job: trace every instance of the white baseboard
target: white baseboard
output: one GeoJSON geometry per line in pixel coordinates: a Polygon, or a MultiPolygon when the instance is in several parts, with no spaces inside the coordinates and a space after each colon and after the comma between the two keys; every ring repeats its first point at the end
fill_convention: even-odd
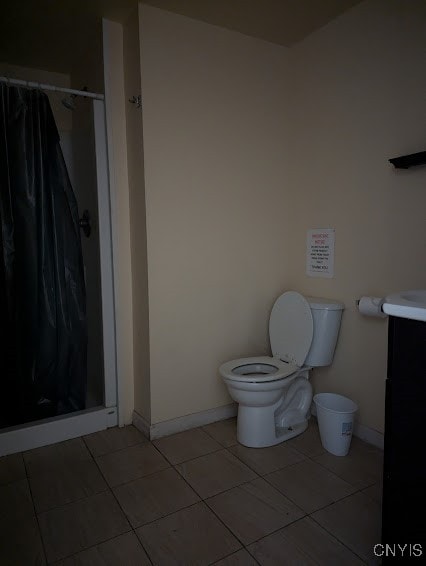
{"type": "MultiPolygon", "coordinates": [[[[237,404],[233,403],[228,405],[180,417],[170,420],[150,425],[147,420],[135,411],[133,413],[133,425],[151,440],[153,440],[209,424],[218,421],[227,419],[237,415],[237,404]]],[[[377,431],[359,423],[355,423],[353,435],[358,438],[383,450],[384,444],[384,435],[377,431]]],[[[316,419],[316,407],[314,402],[311,407],[311,413],[316,419]]]]}
{"type": "Polygon", "coordinates": [[[237,415],[237,404],[233,403],[231,404],[184,416],[150,425],[144,418],[135,411],[133,413],[133,425],[137,428],[151,440],[157,439],[166,436],[194,428],[202,426],[218,421],[227,419],[237,415]]]}
{"type": "Polygon", "coordinates": [[[364,425],[355,422],[354,430],[353,434],[358,438],[383,450],[384,448],[384,434],[381,433],[364,425]]]}
{"type": "MultiPolygon", "coordinates": [[[[353,436],[358,438],[383,450],[384,448],[384,434],[379,432],[374,429],[370,428],[355,421],[354,425],[353,436]]],[[[315,403],[312,403],[311,408],[311,413],[316,419],[317,415],[315,403]]]]}
{"type": "Polygon", "coordinates": [[[133,425],[149,439],[150,439],[150,426],[148,422],[145,418],[135,411],[133,411],[132,422],[133,425]]]}

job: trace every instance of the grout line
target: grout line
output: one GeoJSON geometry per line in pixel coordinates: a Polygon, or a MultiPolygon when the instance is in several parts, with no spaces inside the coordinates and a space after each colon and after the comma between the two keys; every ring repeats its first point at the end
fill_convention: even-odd
{"type": "MultiPolygon", "coordinates": [[[[199,493],[195,487],[191,485],[191,484],[183,474],[184,473],[177,468],[177,464],[174,468],[179,475],[180,475],[196,494],[200,497],[202,501],[216,496],[246,484],[261,478],[256,472],[254,472],[257,477],[242,481],[242,482],[232,486],[213,494],[209,495],[205,497],[200,493],[199,493]]],[[[251,468],[250,471],[254,471],[251,468]]]]}
{"type": "Polygon", "coordinates": [[[204,502],[208,507],[220,521],[238,541],[242,544],[243,548],[247,548],[248,545],[254,544],[267,537],[275,533],[284,529],[290,525],[303,519],[308,516],[304,511],[305,515],[304,516],[293,520],[288,523],[284,526],[282,526],[262,536],[257,539],[246,544],[241,540],[238,537],[224,522],[221,518],[216,512],[213,508],[211,508],[206,499],[204,502]]]}
{"type": "Polygon", "coordinates": [[[151,442],[149,440],[141,442],[140,442],[116,449],[97,455],[93,454],[90,448],[86,443],[86,442],[83,437],[78,437],[82,439],[90,454],[94,459],[97,458],[102,458],[111,454],[115,454],[119,452],[133,448],[137,446],[144,445],[145,445],[151,442]]]}
{"type": "Polygon", "coordinates": [[[304,516],[294,520],[290,522],[283,527],[276,529],[254,541],[247,544],[245,547],[248,551],[249,553],[248,546],[255,544],[256,544],[262,541],[272,535],[284,530],[291,525],[292,525],[300,521],[302,521],[309,517],[309,516],[306,512],[304,516]]]}
{"type": "MultiPolygon", "coordinates": [[[[352,487],[358,490],[363,489],[370,487],[375,484],[381,482],[383,477],[382,472],[379,478],[373,479],[361,480],[364,481],[368,481],[368,484],[360,488],[355,484],[350,482],[341,475],[324,464],[315,460],[313,456],[312,458],[310,458],[313,462],[334,475],[352,487]]],[[[337,458],[342,458],[338,456],[334,456],[337,458]]],[[[315,456],[316,459],[320,456],[315,456]]],[[[368,475],[371,477],[371,474],[368,475]]]]}
{"type": "MultiPolygon", "coordinates": [[[[176,467],[189,462],[193,460],[189,460],[175,464],[171,464],[170,460],[161,452],[161,450],[154,446],[160,453],[170,464],[172,469],[176,471],[189,487],[193,491],[200,497],[200,501],[194,503],[166,514],[151,521],[146,522],[136,527],[132,527],[132,529],[135,533],[137,535],[135,531],[145,526],[166,518],[174,514],[194,506],[200,503],[204,503],[207,507],[227,530],[242,546],[242,548],[248,548],[238,537],[222,520],[210,506],[207,500],[252,482],[259,478],[267,480],[261,476],[254,470],[248,466],[236,456],[231,453],[234,456],[255,473],[259,477],[257,478],[251,479],[226,489],[216,494],[204,498],[187,480],[176,467]]],[[[305,511],[285,494],[281,494],[285,497],[304,513],[304,516],[288,523],[283,527],[281,527],[254,541],[248,544],[254,544],[271,535],[281,530],[298,521],[310,516],[310,514],[305,511]]],[[[141,479],[153,475],[170,468],[166,468],[136,479],[141,479]]],[[[332,505],[337,502],[333,501],[322,508],[316,509],[313,513],[332,505]]],[[[195,460],[216,452],[221,450],[217,450],[192,459],[195,460]]],[[[286,468],[300,463],[302,460],[284,467],[286,468]]],[[[354,492],[338,500],[338,502],[354,494],[354,492]]],[[[148,556],[150,555],[138,537],[139,540],[148,556]]],[[[279,492],[281,493],[281,491],[268,482],[266,482],[279,492]]],[[[302,454],[304,456],[304,460],[310,460],[312,459],[302,454]]],[[[125,482],[119,486],[121,486],[136,480],[130,480],[129,482],[125,482]]],[[[341,542],[334,534],[333,537],[341,542]]],[[[280,468],[273,471],[278,471],[284,468],[280,468]]],[[[117,501],[120,507],[124,512],[118,500],[117,501]]],[[[113,494],[115,498],[114,491],[113,494]]]]}
{"type": "Polygon", "coordinates": [[[234,417],[230,417],[230,419],[220,420],[222,421],[216,421],[212,423],[209,423],[205,425],[201,425],[199,428],[208,435],[214,440],[226,448],[228,448],[237,444],[238,444],[237,440],[235,438],[235,444],[229,445],[231,446],[224,446],[221,441],[220,441],[212,435],[209,431],[205,430],[208,426],[213,425],[211,424],[223,423],[231,419],[235,419],[235,427],[236,425],[236,421],[237,417],[236,416],[234,417]]]}
{"type": "MultiPolygon", "coordinates": [[[[230,487],[225,490],[206,498],[201,495],[189,482],[183,474],[176,468],[181,465],[193,461],[190,460],[175,464],[172,464],[165,455],[161,453],[160,449],[157,449],[170,464],[172,469],[176,472],[187,485],[201,500],[166,514],[151,521],[146,522],[139,526],[132,528],[135,530],[156,522],[172,515],[176,513],[192,507],[201,503],[204,503],[208,510],[210,510],[233,537],[245,548],[244,544],[229,528],[207,503],[206,499],[224,493],[242,485],[249,483],[255,479],[259,479],[260,478],[255,478],[245,481],[240,484],[230,487]]],[[[227,449],[221,448],[220,449],[197,457],[192,460],[194,460],[227,449]]],[[[164,470],[161,470],[153,473],[157,473],[164,470]]],[[[147,554],[149,552],[144,548],[147,554]]],[[[125,485],[124,483],[119,485],[125,485]]]]}
{"type": "Polygon", "coordinates": [[[257,564],[260,566],[262,566],[260,562],[257,559],[250,551],[247,545],[245,548],[245,549],[249,555],[255,562],[257,564]]]}
{"type": "MultiPolygon", "coordinates": [[[[270,487],[277,492],[295,506],[298,511],[302,512],[304,517],[305,516],[309,514],[297,504],[290,499],[283,493],[274,486],[270,484],[267,482],[270,487]]],[[[256,495],[252,494],[248,492],[250,496],[251,495],[257,500],[261,502],[262,503],[266,503],[265,501],[256,495]]],[[[271,509],[275,510],[275,509],[271,504],[267,503],[267,504],[271,509]]],[[[244,487],[245,483],[238,487],[244,487]]],[[[299,519],[295,519],[295,522],[297,520],[299,519]]],[[[260,478],[263,479],[265,478],[260,478]]]]}
{"type": "Polygon", "coordinates": [[[130,530],[125,532],[114,536],[105,540],[96,543],[90,546],[59,559],[53,562],[47,563],[53,566],[71,558],[75,557],[82,553],[97,547],[105,543],[119,538],[130,533],[134,533],[139,543],[143,546],[140,541],[133,529],[130,530]]]}
{"type": "MultiPolygon", "coordinates": [[[[207,497],[202,497],[200,493],[194,488],[180,472],[179,470],[175,470],[181,475],[182,478],[195,493],[201,498],[200,502],[204,503],[207,507],[234,538],[242,545],[242,549],[246,550],[252,556],[247,547],[237,534],[231,530],[228,526],[210,505],[209,506],[208,500],[220,495],[222,495],[233,490],[244,486],[258,479],[264,479],[257,472],[248,466],[234,454],[230,453],[231,455],[235,457],[257,475],[257,477],[243,482],[207,497]]],[[[308,516],[306,512],[288,498],[297,508],[304,513],[304,516],[288,523],[284,526],[277,529],[255,541],[248,544],[253,544],[266,537],[290,525],[291,524],[308,516]]],[[[152,523],[166,517],[179,511],[179,510],[154,520],[149,523],[152,523]]],[[[196,504],[185,507],[180,510],[186,509],[196,504]]],[[[253,557],[256,563],[259,564],[257,560],[253,557]]],[[[219,559],[221,560],[228,557],[227,556],[219,559]]],[[[277,489],[273,485],[273,489],[277,489]]],[[[240,548],[236,553],[241,550],[240,548]]],[[[228,556],[232,556],[234,553],[228,556]]],[[[177,466],[181,464],[176,464],[177,466]]],[[[173,466],[174,470],[175,466],[173,466]]],[[[285,497],[285,495],[281,494],[285,497]]]]}
{"type": "Polygon", "coordinates": [[[370,562],[366,562],[365,559],[352,549],[334,533],[329,530],[318,522],[314,517],[310,515],[309,518],[317,525],[326,532],[330,536],[334,539],[336,540],[350,552],[361,560],[364,564],[368,564],[370,562]]]}
{"type": "Polygon", "coordinates": [[[108,485],[108,487],[112,490],[116,490],[114,489],[120,488],[128,484],[147,478],[152,476],[161,472],[163,472],[172,468],[173,467],[169,465],[167,467],[156,470],[144,475],[140,476],[134,478],[115,485],[113,486],[108,485]]]}
{"type": "MultiPolygon", "coordinates": [[[[91,495],[98,495],[107,491],[111,493],[125,517],[129,526],[129,530],[99,543],[83,549],[84,551],[130,532],[134,533],[149,559],[152,563],[151,557],[138,536],[136,530],[199,504],[203,503],[206,507],[251,556],[258,563],[256,559],[250,552],[247,547],[250,545],[255,544],[279,531],[283,530],[293,523],[303,520],[309,517],[333,538],[337,540],[355,556],[359,556],[336,536],[313,519],[312,514],[317,512],[354,495],[355,493],[359,493],[376,483],[380,483],[379,479],[367,485],[357,488],[336,474],[328,468],[320,464],[310,457],[291,446],[289,447],[303,457],[303,459],[268,473],[263,476],[244,462],[243,460],[229,450],[238,444],[226,447],[222,446],[218,449],[196,457],[173,465],[170,461],[152,441],[148,440],[100,455],[95,457],[90,450],[83,436],[80,437],[90,456],[90,460],[94,462],[106,484],[106,490],[91,495]],[[207,500],[252,482],[259,478],[263,479],[270,485],[305,513],[304,517],[299,518],[276,530],[250,543],[246,546],[240,540],[208,504],[207,500]],[[153,475],[168,469],[173,469],[183,480],[196,495],[200,497],[200,501],[196,502],[136,527],[132,526],[120,503],[114,493],[113,489],[153,475]],[[298,464],[306,460],[321,466],[329,472],[357,490],[352,493],[328,504],[325,506],[310,513],[306,513],[300,506],[289,497],[269,482],[266,477],[268,475],[298,464]],[[206,497],[202,497],[177,468],[190,462],[221,451],[226,451],[230,455],[235,458],[247,468],[255,473],[256,477],[226,489],[216,494],[206,497]],[[123,450],[148,443],[150,443],[159,454],[170,465],[168,467],[128,481],[113,487],[110,486],[103,473],[96,459],[106,455],[119,452],[123,450]]],[[[26,477],[29,487],[35,517],[37,521],[38,529],[45,557],[46,559],[46,551],[34,503],[27,466],[22,451],[21,453],[26,477]]],[[[40,514],[48,512],[54,509],[65,507],[73,503],[87,499],[92,496],[88,496],[72,502],[41,512],[40,514]]],[[[227,556],[232,556],[241,550],[240,549],[227,556]]],[[[73,556],[83,551],[79,551],[69,556],[73,556]]],[[[217,442],[215,438],[211,437],[217,442]]]]}
{"type": "Polygon", "coordinates": [[[36,512],[37,516],[40,516],[45,514],[56,510],[63,509],[73,504],[78,503],[95,496],[100,495],[109,491],[109,486],[106,487],[106,488],[101,491],[96,492],[86,496],[80,497],[79,498],[50,508],[36,512]]]}
{"type": "Polygon", "coordinates": [[[146,526],[151,525],[155,523],[171,516],[182,511],[189,509],[204,502],[203,500],[199,500],[186,506],[156,518],[149,521],[145,522],[140,525],[133,528],[135,531],[143,528],[146,526]]]}
{"type": "Polygon", "coordinates": [[[160,451],[162,450],[156,446],[152,443],[153,445],[160,453],[170,464],[172,466],[177,466],[183,464],[184,464],[202,457],[212,454],[222,451],[227,449],[221,446],[217,449],[213,450],[203,454],[174,463],[166,456],[164,452],[160,451]]]}
{"type": "Polygon", "coordinates": [[[311,520],[335,540],[343,546],[352,554],[358,558],[363,562],[361,563],[367,564],[364,559],[355,552],[342,541],[334,534],[330,531],[329,531],[316,521],[310,514],[306,514],[305,516],[298,519],[281,528],[274,531],[269,534],[264,536],[250,544],[245,547],[249,554],[255,558],[250,551],[248,547],[254,544],[257,544],[262,541],[266,539],[270,536],[284,530],[291,525],[304,520],[309,519],[311,520]]]}
{"type": "MultiPolygon", "coordinates": [[[[280,493],[288,499],[297,507],[302,510],[305,514],[305,516],[308,516],[337,502],[347,498],[361,490],[357,489],[349,494],[344,496],[336,501],[333,501],[318,509],[314,511],[310,512],[305,511],[300,505],[300,503],[298,503],[292,498],[290,493],[286,493],[282,492],[279,488],[270,481],[267,476],[271,475],[276,472],[272,472],[271,474],[267,474],[262,478],[270,485],[280,493]]],[[[297,462],[279,470],[275,470],[278,472],[282,470],[286,470],[291,467],[295,466],[301,463],[302,462],[297,462]]],[[[341,481],[343,481],[348,484],[349,487],[356,488],[338,476],[334,475],[330,470],[326,470],[330,473],[336,477],[341,481]]],[[[306,458],[310,461],[315,464],[315,461],[308,458],[306,458]]],[[[305,460],[302,461],[306,463],[306,459],[305,460]]]]}
{"type": "Polygon", "coordinates": [[[254,561],[257,565],[261,566],[259,562],[252,556],[247,547],[243,546],[242,548],[234,552],[219,559],[214,562],[210,562],[208,566],[214,566],[218,564],[224,560],[229,559],[233,557],[237,554],[242,551],[246,551],[249,555],[251,559],[252,557],[254,561]]]}
{"type": "Polygon", "coordinates": [[[92,459],[95,463],[106,483],[111,490],[122,486],[142,478],[148,477],[159,472],[170,468],[172,465],[152,443],[150,440],[146,442],[134,445],[121,449],[115,451],[109,452],[101,456],[95,456],[89,451],[92,459]],[[107,480],[97,460],[105,456],[112,454],[116,454],[127,449],[128,448],[132,448],[141,445],[146,445],[150,443],[152,447],[158,453],[160,457],[164,459],[169,464],[167,467],[159,469],[123,482],[115,485],[111,487],[107,480]]]}
{"type": "MultiPolygon", "coordinates": [[[[149,553],[147,549],[144,545],[142,541],[136,532],[136,529],[133,529],[133,532],[138,542],[141,546],[144,551],[146,556],[148,560],[151,565],[154,565],[154,563],[153,559],[149,553]]],[[[139,528],[141,527],[136,527],[139,528]]]]}
{"type": "MultiPolygon", "coordinates": [[[[125,518],[131,530],[135,535],[139,543],[143,549],[149,561],[153,564],[151,557],[142,542],[137,535],[135,529],[128,518],[127,514],[124,510],[120,502],[116,496],[112,488],[109,484],[100,467],[98,463],[88,447],[87,447],[92,458],[100,473],[108,487],[109,491],[119,507],[125,518]]],[[[86,446],[87,446],[85,439],[82,436],[82,439],[86,446]]],[[[140,444],[146,444],[145,442],[140,444]]]]}
{"type": "Polygon", "coordinates": [[[30,494],[34,515],[37,525],[38,532],[40,539],[42,547],[44,558],[46,563],[48,565],[46,548],[44,540],[40,526],[39,518],[35,506],[34,499],[31,486],[30,477],[29,477],[26,463],[22,453],[21,452],[24,467],[26,476],[26,479],[28,486],[30,494]]]}

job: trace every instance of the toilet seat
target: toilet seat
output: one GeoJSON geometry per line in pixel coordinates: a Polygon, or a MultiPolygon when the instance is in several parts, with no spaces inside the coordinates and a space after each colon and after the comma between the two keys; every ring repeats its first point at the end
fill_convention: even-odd
{"type": "Polygon", "coordinates": [[[238,382],[255,383],[270,382],[279,380],[288,377],[296,372],[300,369],[297,365],[281,361],[277,357],[259,356],[257,357],[251,357],[232,360],[221,365],[219,369],[222,376],[227,379],[238,382]]]}
{"type": "Polygon", "coordinates": [[[304,363],[310,349],[313,337],[313,318],[310,305],[306,299],[299,293],[292,291],[288,291],[280,296],[274,304],[270,316],[269,327],[269,331],[272,356],[289,363],[301,367],[304,363]]]}
{"type": "Polygon", "coordinates": [[[296,292],[290,291],[280,296],[274,304],[270,317],[269,329],[271,348],[273,357],[263,356],[244,358],[229,361],[220,366],[219,371],[224,378],[237,382],[254,383],[271,382],[283,379],[297,372],[302,367],[311,345],[313,336],[313,318],[309,304],[303,296],[296,292]]]}

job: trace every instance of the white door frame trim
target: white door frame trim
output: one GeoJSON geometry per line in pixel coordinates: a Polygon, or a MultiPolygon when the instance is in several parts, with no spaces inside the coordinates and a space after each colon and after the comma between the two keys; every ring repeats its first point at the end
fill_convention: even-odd
{"type": "Polygon", "coordinates": [[[133,324],[131,247],[130,238],[130,201],[127,162],[127,140],[125,107],[127,103],[125,95],[124,80],[123,41],[123,26],[119,23],[102,19],[106,126],[108,157],[111,217],[112,253],[116,334],[117,399],[119,427],[131,423],[134,404],[133,324]]]}
{"type": "Polygon", "coordinates": [[[112,246],[110,193],[108,175],[108,162],[106,138],[105,105],[103,101],[94,100],[93,106],[96,164],[98,207],[98,223],[100,259],[102,306],[103,348],[104,376],[104,399],[105,407],[112,407],[117,406],[117,373],[116,340],[113,267],[112,246]]]}

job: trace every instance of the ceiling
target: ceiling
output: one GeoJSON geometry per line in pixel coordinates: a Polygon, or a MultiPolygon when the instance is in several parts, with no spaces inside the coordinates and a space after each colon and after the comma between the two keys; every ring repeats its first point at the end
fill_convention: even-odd
{"type": "MultiPolygon", "coordinates": [[[[138,0],[2,0],[0,15],[0,62],[45,69],[51,71],[69,73],[78,58],[82,57],[95,36],[100,36],[100,22],[102,17],[123,22],[136,6],[138,0]]],[[[361,0],[145,0],[145,3],[212,24],[285,46],[291,46],[356,4],[361,0]]]]}
{"type": "Polygon", "coordinates": [[[351,7],[358,4],[361,0],[144,0],[145,3],[212,24],[288,47],[301,40],[351,7]]]}

